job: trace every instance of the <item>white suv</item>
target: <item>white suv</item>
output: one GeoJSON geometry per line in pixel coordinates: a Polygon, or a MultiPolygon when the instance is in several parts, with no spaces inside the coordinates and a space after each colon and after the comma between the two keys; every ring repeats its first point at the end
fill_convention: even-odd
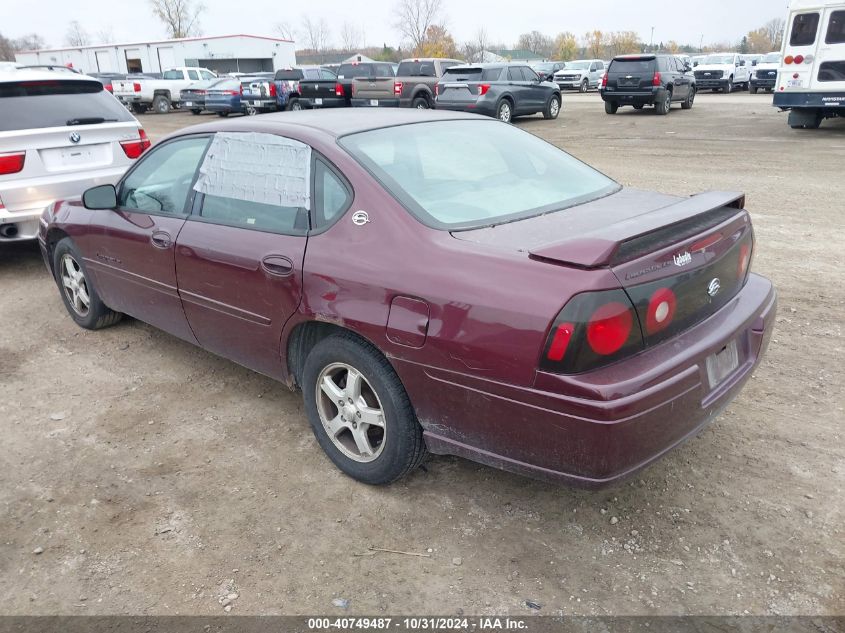
{"type": "Polygon", "coordinates": [[[0,242],[34,239],[37,235],[39,218],[44,208],[58,199],[78,196],[92,186],[116,182],[133,162],[151,145],[137,120],[95,79],[80,74],[24,70],[0,71],[0,242]]]}
{"type": "Polygon", "coordinates": [[[565,62],[564,68],[555,72],[553,80],[555,84],[556,82],[561,90],[568,89],[575,89],[581,92],[586,92],[590,89],[599,87],[603,76],[606,70],[605,61],[594,59],[592,60],[578,60],[565,62]]]}

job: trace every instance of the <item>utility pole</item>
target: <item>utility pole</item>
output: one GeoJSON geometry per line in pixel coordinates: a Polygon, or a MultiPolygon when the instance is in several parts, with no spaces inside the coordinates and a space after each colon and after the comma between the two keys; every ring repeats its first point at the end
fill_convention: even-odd
{"type": "Polygon", "coordinates": [[[654,32],[654,26],[651,27],[651,32],[650,43],[649,48],[650,52],[653,52],[654,32]]]}
{"type": "Polygon", "coordinates": [[[702,53],[703,53],[703,34],[701,34],[700,41],[699,52],[702,53]]]}

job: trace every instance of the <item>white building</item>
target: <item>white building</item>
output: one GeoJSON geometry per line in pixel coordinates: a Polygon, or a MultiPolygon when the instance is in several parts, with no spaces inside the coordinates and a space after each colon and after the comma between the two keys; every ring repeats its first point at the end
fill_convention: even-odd
{"type": "Polygon", "coordinates": [[[292,66],[296,63],[294,42],[283,39],[251,35],[230,35],[211,37],[201,37],[123,44],[107,44],[96,46],[70,47],[20,52],[16,54],[16,62],[25,65],[64,65],[88,73],[159,73],[169,68],[181,66],[200,66],[219,72],[246,72],[269,71],[292,66]]]}

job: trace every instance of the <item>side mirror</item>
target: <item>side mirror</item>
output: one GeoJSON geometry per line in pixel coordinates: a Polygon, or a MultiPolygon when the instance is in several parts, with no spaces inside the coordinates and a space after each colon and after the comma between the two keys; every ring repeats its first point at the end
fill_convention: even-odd
{"type": "Polygon", "coordinates": [[[691,66],[687,63],[685,63],[683,68],[683,72],[686,73],[691,71],[691,66]]]}
{"type": "Polygon", "coordinates": [[[740,60],[739,65],[740,67],[746,66],[746,61],[744,60],[740,60]]]}
{"type": "Polygon", "coordinates": [[[700,62],[696,61],[694,62],[693,63],[693,67],[696,67],[700,64],[698,63],[700,62]]]}
{"type": "Polygon", "coordinates": [[[753,60],[751,65],[756,67],[758,65],[758,61],[757,60],[753,60]]]}
{"type": "Polygon", "coordinates": [[[82,200],[85,208],[93,210],[108,210],[117,208],[117,198],[115,186],[108,184],[90,188],[83,193],[82,200]]]}

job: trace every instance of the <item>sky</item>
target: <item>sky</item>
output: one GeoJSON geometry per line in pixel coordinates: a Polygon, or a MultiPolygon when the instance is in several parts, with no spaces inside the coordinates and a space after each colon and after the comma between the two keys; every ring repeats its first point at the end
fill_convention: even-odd
{"type": "MultiPolygon", "coordinates": [[[[471,39],[481,25],[486,29],[489,41],[513,44],[521,33],[536,30],[552,35],[562,31],[571,31],[581,38],[586,32],[597,28],[603,31],[630,30],[637,31],[643,41],[649,42],[653,26],[655,43],[672,40],[697,46],[703,37],[704,44],[738,40],[746,33],[775,17],[785,18],[788,0],[588,0],[584,2],[569,0],[540,0],[523,6],[510,0],[443,0],[445,22],[458,43],[471,39]]],[[[275,23],[284,22],[299,30],[303,13],[297,7],[306,7],[311,19],[325,18],[329,24],[332,41],[339,44],[339,34],[344,21],[364,31],[367,45],[398,45],[400,37],[393,26],[392,8],[396,0],[309,0],[304,2],[269,0],[203,0],[205,8],[200,21],[203,35],[220,35],[240,33],[273,36],[275,23]]],[[[12,39],[32,32],[40,33],[51,47],[63,47],[69,22],[77,19],[91,36],[92,44],[103,43],[99,34],[112,33],[114,43],[163,39],[164,28],[151,13],[145,0],[0,0],[0,33],[12,39]]]]}

